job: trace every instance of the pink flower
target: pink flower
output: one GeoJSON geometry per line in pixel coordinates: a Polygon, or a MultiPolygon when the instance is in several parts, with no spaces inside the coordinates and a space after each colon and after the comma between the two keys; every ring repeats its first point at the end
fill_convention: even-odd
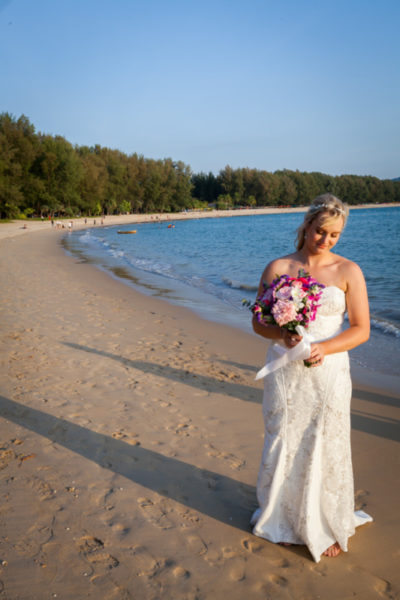
{"type": "Polygon", "coordinates": [[[290,299],[291,295],[291,288],[289,285],[285,285],[276,291],[275,296],[277,299],[286,300],[290,299]]]}
{"type": "Polygon", "coordinates": [[[295,306],[292,302],[288,302],[284,300],[277,300],[273,307],[272,306],[271,312],[275,320],[281,327],[290,322],[296,319],[296,310],[295,306]]]}

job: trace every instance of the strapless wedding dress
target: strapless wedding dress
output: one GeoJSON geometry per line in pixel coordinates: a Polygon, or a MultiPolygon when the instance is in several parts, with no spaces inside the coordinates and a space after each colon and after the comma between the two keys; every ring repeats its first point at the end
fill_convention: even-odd
{"type": "MultiPolygon", "coordinates": [[[[343,550],[347,551],[348,538],[354,534],[355,527],[373,519],[362,511],[354,511],[354,494],[350,439],[350,415],[351,385],[348,352],[342,352],[326,356],[322,365],[314,368],[305,367],[302,360],[292,362],[265,377],[263,408],[265,428],[265,439],[257,485],[257,497],[260,508],[253,514],[254,534],[276,543],[281,542],[306,545],[316,562],[327,548],[337,541],[343,550]]],[[[337,286],[327,286],[323,291],[316,319],[310,324],[308,331],[317,342],[334,336],[341,331],[346,308],[345,293],[337,286]]],[[[271,346],[266,360],[272,360],[279,357],[271,346]]]]}

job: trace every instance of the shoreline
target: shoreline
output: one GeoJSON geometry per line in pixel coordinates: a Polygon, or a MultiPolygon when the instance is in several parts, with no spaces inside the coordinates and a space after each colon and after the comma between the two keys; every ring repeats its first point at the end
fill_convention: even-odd
{"type": "MultiPolygon", "coordinates": [[[[74,224],[72,230],[81,230],[131,224],[132,223],[148,223],[160,221],[167,222],[175,220],[184,220],[202,218],[218,218],[264,214],[278,214],[304,212],[306,207],[296,207],[287,209],[279,208],[221,211],[216,210],[205,213],[195,211],[188,213],[159,213],[140,215],[118,215],[106,217],[103,227],[99,222],[99,218],[96,218],[96,226],[90,218],[85,225],[84,218],[71,219],[74,224]]],[[[353,381],[359,386],[365,386],[376,391],[383,390],[387,393],[394,394],[398,393],[400,389],[400,376],[373,370],[367,366],[358,364],[355,360],[351,360],[351,369],[353,381]]],[[[53,232],[57,237],[65,255],[69,255],[75,261],[76,257],[63,245],[63,240],[68,238],[68,232],[66,228],[58,230],[46,221],[36,221],[32,223],[35,227],[24,229],[20,225],[22,221],[14,221],[0,227],[0,240],[28,233],[53,232]]],[[[178,310],[182,309],[189,312],[194,318],[198,318],[211,325],[217,325],[258,338],[257,336],[240,325],[208,319],[200,314],[193,308],[171,301],[168,297],[163,298],[156,293],[157,299],[161,297],[161,302],[165,302],[178,310]]],[[[111,279],[129,288],[145,298],[154,297],[147,294],[137,286],[105,269],[92,263],[91,267],[99,270],[111,279]]],[[[358,205],[350,208],[352,209],[400,207],[400,204],[378,204],[374,205],[358,205]]],[[[265,339],[264,344],[269,344],[265,339]]],[[[257,368],[261,368],[261,362],[257,368]]]]}
{"type": "Polygon", "coordinates": [[[288,549],[253,537],[247,521],[255,505],[255,486],[263,438],[261,406],[262,387],[253,377],[265,355],[266,342],[254,335],[200,319],[187,309],[144,295],[98,269],[65,254],[58,232],[47,229],[41,235],[12,237],[0,240],[2,262],[0,294],[4,318],[0,350],[1,372],[9,374],[0,381],[0,431],[2,438],[0,485],[6,522],[1,544],[0,577],[7,597],[41,599],[46,592],[60,597],[129,598],[217,598],[228,594],[234,600],[306,596],[331,600],[351,596],[396,598],[398,593],[396,517],[397,505],[392,482],[396,475],[396,428],[399,394],[389,393],[371,372],[369,380],[353,386],[353,457],[356,481],[356,504],[374,516],[375,523],[360,528],[350,542],[350,552],[315,564],[302,546],[288,549]]]}
{"type": "MultiPolygon", "coordinates": [[[[172,213],[135,214],[123,215],[110,215],[105,217],[103,225],[101,223],[102,217],[86,217],[88,223],[85,223],[85,217],[78,217],[69,219],[65,218],[62,221],[65,227],[58,231],[65,232],[69,221],[73,223],[72,230],[78,230],[92,228],[97,228],[120,225],[147,223],[161,221],[174,221],[191,219],[214,218],[222,218],[269,214],[280,214],[305,212],[308,207],[299,207],[281,208],[265,207],[267,208],[226,210],[198,211],[195,210],[186,212],[172,213]]],[[[49,220],[45,219],[42,221],[31,221],[27,220],[14,220],[9,223],[0,223],[0,239],[17,235],[25,234],[29,232],[44,231],[52,228],[49,220]]],[[[370,208],[375,209],[393,207],[400,207],[399,203],[381,204],[359,205],[348,207],[352,210],[365,209],[370,208]]]]}
{"type": "MultiPolygon", "coordinates": [[[[190,313],[193,318],[202,320],[207,323],[229,328],[233,331],[244,333],[258,339],[251,327],[233,319],[229,321],[224,320],[218,311],[214,314],[207,313],[195,304],[191,305],[190,301],[182,299],[178,292],[171,298],[168,294],[164,294],[161,283],[157,284],[139,282],[134,275],[130,276],[123,268],[108,267],[69,247],[67,242],[69,237],[66,231],[60,241],[66,254],[77,260],[87,260],[95,268],[99,270],[115,281],[119,282],[145,297],[155,297],[178,309],[182,308],[190,313]]],[[[353,380],[359,385],[364,384],[368,387],[396,394],[400,389],[400,378],[396,370],[392,373],[380,370],[373,364],[362,363],[359,356],[350,351],[350,363],[353,380]]],[[[269,342],[265,338],[263,342],[267,346],[269,342]]],[[[262,367],[264,363],[258,364],[258,368],[262,367]]],[[[374,332],[371,337],[380,332],[374,332]]]]}

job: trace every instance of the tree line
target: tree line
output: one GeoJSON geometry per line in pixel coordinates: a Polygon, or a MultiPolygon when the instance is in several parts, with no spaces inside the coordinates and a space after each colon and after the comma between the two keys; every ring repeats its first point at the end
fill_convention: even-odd
{"type": "Polygon", "coordinates": [[[32,216],[91,216],[127,213],[174,212],[212,206],[219,208],[305,205],[316,195],[329,191],[350,204],[393,202],[400,202],[400,181],[348,175],[335,177],[329,175],[285,170],[272,172],[246,168],[236,169],[226,166],[218,175],[202,173],[194,174],[186,163],[168,158],[161,160],[149,159],[135,153],[128,155],[117,150],[99,146],[74,146],[63,137],[39,133],[25,115],[17,118],[8,113],[0,113],[0,218],[14,218],[32,216]]]}
{"type": "Polygon", "coordinates": [[[309,205],[311,200],[321,194],[328,192],[335,195],[350,205],[374,203],[385,203],[400,202],[400,181],[390,180],[382,180],[376,177],[349,175],[333,176],[318,172],[303,172],[284,169],[273,172],[247,168],[233,169],[228,165],[216,176],[212,173],[207,174],[201,173],[192,175],[193,189],[192,193],[197,198],[208,203],[216,202],[216,206],[223,209],[238,206],[254,207],[271,206],[296,206],[309,205]]]}

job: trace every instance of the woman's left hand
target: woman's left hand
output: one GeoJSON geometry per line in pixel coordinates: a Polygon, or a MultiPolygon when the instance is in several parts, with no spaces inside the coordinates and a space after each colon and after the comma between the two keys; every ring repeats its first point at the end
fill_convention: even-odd
{"type": "Polygon", "coordinates": [[[309,357],[306,362],[308,362],[310,367],[315,367],[319,366],[323,363],[325,355],[322,345],[317,343],[312,343],[311,346],[311,352],[309,357]]]}

